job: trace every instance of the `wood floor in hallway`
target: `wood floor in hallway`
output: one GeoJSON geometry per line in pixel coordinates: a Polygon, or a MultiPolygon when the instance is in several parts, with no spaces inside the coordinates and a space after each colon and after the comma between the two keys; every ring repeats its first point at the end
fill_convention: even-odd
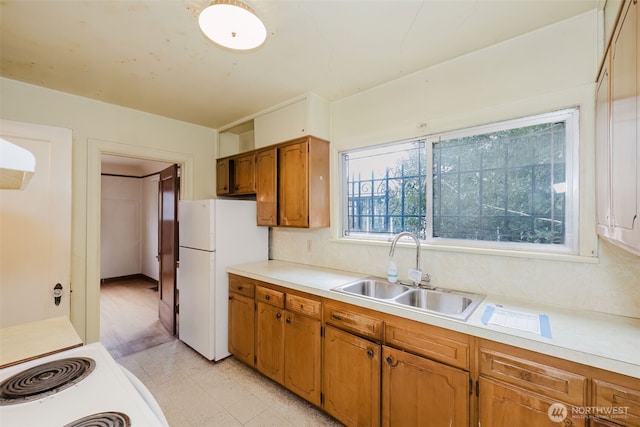
{"type": "Polygon", "coordinates": [[[158,297],[157,286],[144,279],[135,278],[104,282],[101,286],[100,299],[100,340],[114,358],[118,358],[144,350],[176,339],[161,324],[158,317],[158,297]]]}

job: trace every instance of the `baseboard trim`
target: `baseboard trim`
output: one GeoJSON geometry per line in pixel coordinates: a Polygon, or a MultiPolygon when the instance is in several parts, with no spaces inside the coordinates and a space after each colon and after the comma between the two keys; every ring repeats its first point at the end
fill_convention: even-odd
{"type": "Polygon", "coordinates": [[[152,278],[141,273],[136,274],[107,278],[101,278],[101,284],[116,282],[120,281],[133,280],[143,280],[148,282],[154,285],[159,285],[158,281],[152,278]]]}

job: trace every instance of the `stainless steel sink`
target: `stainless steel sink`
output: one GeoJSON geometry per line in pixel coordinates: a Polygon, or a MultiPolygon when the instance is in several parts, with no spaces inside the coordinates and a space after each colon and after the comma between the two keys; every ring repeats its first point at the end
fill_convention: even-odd
{"type": "Polygon", "coordinates": [[[435,314],[459,320],[466,321],[484,298],[484,295],[462,292],[441,288],[418,288],[401,284],[394,284],[378,278],[365,278],[332,289],[332,290],[372,299],[405,307],[435,314]]]}
{"type": "Polygon", "coordinates": [[[378,299],[391,299],[411,289],[410,287],[403,285],[396,284],[376,279],[362,279],[333,289],[334,290],[357,295],[378,299]]]}

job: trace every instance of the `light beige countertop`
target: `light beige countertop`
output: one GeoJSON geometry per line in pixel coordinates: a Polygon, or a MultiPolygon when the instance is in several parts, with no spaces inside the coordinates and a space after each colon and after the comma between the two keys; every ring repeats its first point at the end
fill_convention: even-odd
{"type": "Polygon", "coordinates": [[[422,311],[385,302],[334,291],[332,288],[369,276],[355,273],[281,261],[272,260],[227,267],[228,272],[311,294],[344,302],[482,338],[569,360],[586,365],[640,378],[640,319],[610,315],[602,313],[564,308],[550,305],[534,304],[504,297],[487,295],[466,322],[451,319],[422,311]],[[487,307],[498,305],[511,309],[548,315],[551,331],[551,339],[533,333],[496,325],[482,323],[481,318],[487,307]]]}
{"type": "Polygon", "coordinates": [[[43,356],[66,350],[83,345],[82,341],[67,317],[63,316],[44,320],[12,326],[0,329],[0,368],[2,368],[43,356]]]}

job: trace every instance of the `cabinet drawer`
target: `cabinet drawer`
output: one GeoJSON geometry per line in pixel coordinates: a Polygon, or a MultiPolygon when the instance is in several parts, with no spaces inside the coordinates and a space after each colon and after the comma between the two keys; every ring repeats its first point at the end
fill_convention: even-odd
{"type": "Polygon", "coordinates": [[[263,302],[270,305],[281,308],[284,308],[285,297],[283,292],[278,291],[260,286],[257,286],[256,293],[256,298],[258,302],[263,302]]]}
{"type": "Polygon", "coordinates": [[[385,328],[385,344],[394,347],[465,370],[469,370],[470,350],[469,338],[467,335],[451,331],[414,321],[394,317],[386,321],[385,328]]]}
{"type": "Polygon", "coordinates": [[[547,365],[542,356],[532,352],[528,352],[526,359],[487,348],[481,348],[479,360],[480,374],[498,379],[506,382],[540,394],[544,396],[562,401],[573,405],[580,406],[584,405],[587,380],[584,376],[547,365]]]}
{"type": "Polygon", "coordinates": [[[287,294],[285,299],[286,303],[286,309],[295,312],[314,318],[320,319],[321,309],[321,302],[319,301],[296,295],[291,294],[287,294]]]}
{"type": "Polygon", "coordinates": [[[332,302],[326,302],[324,311],[325,313],[325,323],[332,325],[340,329],[365,337],[378,341],[382,340],[384,324],[382,320],[363,314],[361,309],[344,304],[332,302]]]}
{"type": "Polygon", "coordinates": [[[601,413],[597,415],[603,418],[608,419],[622,426],[640,426],[640,380],[637,381],[638,389],[634,389],[596,379],[592,381],[593,387],[593,392],[594,406],[605,411],[611,411],[609,417],[607,413],[601,413]]]}
{"type": "Polygon", "coordinates": [[[243,295],[250,298],[254,298],[255,292],[255,285],[250,279],[234,275],[229,273],[229,291],[243,295]]]}

